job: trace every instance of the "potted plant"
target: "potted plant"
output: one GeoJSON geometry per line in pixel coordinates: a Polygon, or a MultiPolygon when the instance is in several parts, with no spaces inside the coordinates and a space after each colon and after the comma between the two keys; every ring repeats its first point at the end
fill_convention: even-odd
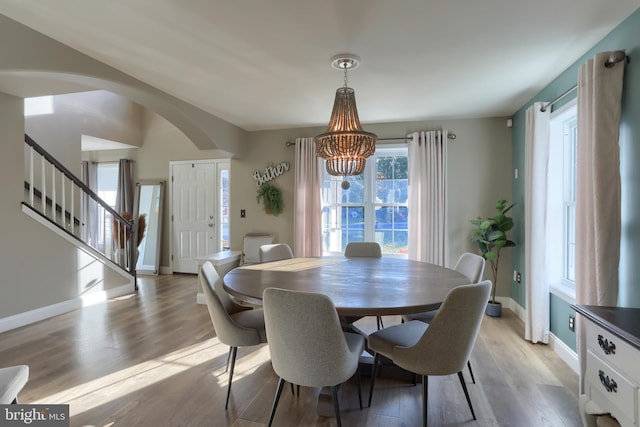
{"type": "Polygon", "coordinates": [[[491,298],[488,303],[486,313],[491,316],[497,317],[501,317],[501,304],[496,299],[496,294],[500,254],[502,248],[515,246],[515,242],[509,239],[506,233],[514,227],[513,219],[505,214],[516,204],[514,203],[506,207],[507,202],[505,199],[499,199],[496,205],[497,215],[485,219],[479,218],[469,221],[473,224],[472,233],[473,235],[471,240],[477,243],[483,257],[490,264],[492,275],[492,283],[491,298]]]}
{"type": "Polygon", "coordinates": [[[269,183],[264,183],[258,188],[257,193],[256,199],[259,204],[262,200],[264,211],[268,214],[272,214],[276,216],[282,212],[283,208],[283,204],[282,193],[280,189],[274,185],[269,183]]]}

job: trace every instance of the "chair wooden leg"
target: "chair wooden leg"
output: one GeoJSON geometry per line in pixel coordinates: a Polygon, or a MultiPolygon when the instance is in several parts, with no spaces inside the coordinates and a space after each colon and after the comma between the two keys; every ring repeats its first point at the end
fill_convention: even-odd
{"type": "Polygon", "coordinates": [[[230,355],[231,361],[230,359],[229,380],[227,394],[226,398],[225,411],[228,407],[229,400],[230,396],[230,393],[235,364],[237,352],[237,347],[231,347],[230,350],[230,355]]]}
{"type": "Polygon", "coordinates": [[[476,420],[477,419],[474,412],[470,398],[462,372],[458,372],[458,375],[465,395],[474,420],[476,420]]]}
{"type": "Polygon", "coordinates": [[[271,427],[275,414],[279,401],[284,385],[285,381],[283,378],[279,378],[279,380],[271,412],[268,424],[268,427],[271,427]]]}
{"type": "Polygon", "coordinates": [[[471,366],[470,361],[467,362],[468,369],[470,373],[473,384],[477,384],[476,383],[471,366]]]}
{"type": "Polygon", "coordinates": [[[337,427],[342,427],[341,421],[339,404],[338,397],[338,391],[337,393],[338,386],[331,386],[332,397],[337,425],[337,427]]]}
{"type": "Polygon", "coordinates": [[[428,393],[428,378],[427,374],[422,376],[423,398],[423,409],[422,413],[423,419],[423,427],[427,427],[427,421],[428,393]]]}
{"type": "Polygon", "coordinates": [[[374,389],[375,380],[377,373],[377,367],[379,360],[379,354],[375,353],[373,362],[372,366],[371,379],[370,389],[368,403],[368,407],[371,407],[373,391],[374,389]]]}

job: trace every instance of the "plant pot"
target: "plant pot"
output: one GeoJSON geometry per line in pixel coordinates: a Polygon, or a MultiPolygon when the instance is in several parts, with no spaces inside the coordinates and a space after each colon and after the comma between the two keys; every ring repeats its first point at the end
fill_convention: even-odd
{"type": "Polygon", "coordinates": [[[502,304],[499,302],[493,302],[489,301],[486,308],[485,312],[488,316],[495,317],[501,317],[502,311],[502,304]]]}

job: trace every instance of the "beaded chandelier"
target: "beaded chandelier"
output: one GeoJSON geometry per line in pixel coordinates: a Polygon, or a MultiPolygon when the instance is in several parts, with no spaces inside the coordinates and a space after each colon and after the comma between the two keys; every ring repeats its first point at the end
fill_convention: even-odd
{"type": "Polygon", "coordinates": [[[357,111],[354,90],[347,85],[347,70],[355,68],[359,65],[359,57],[352,55],[340,55],[332,58],[332,66],[337,69],[344,70],[344,86],[337,89],[333,109],[326,132],[319,135],[314,138],[316,146],[316,155],[326,160],[326,168],[329,175],[342,176],[358,175],[363,172],[367,157],[371,156],[375,150],[376,135],[362,130],[357,111]]]}

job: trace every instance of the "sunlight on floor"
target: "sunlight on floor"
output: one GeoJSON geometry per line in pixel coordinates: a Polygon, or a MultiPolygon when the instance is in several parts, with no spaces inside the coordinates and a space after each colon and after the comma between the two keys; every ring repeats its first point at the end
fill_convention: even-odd
{"type": "MultiPolygon", "coordinates": [[[[70,417],[99,406],[112,399],[116,399],[157,383],[222,355],[226,356],[229,348],[221,343],[215,338],[189,346],[168,354],[160,358],[152,359],[88,382],[45,397],[32,403],[39,404],[53,404],[62,403],[70,405],[70,417]]],[[[236,379],[249,374],[258,367],[259,363],[254,363],[249,370],[243,369],[237,371],[236,379]]],[[[227,376],[216,374],[221,382],[227,380],[227,376]]],[[[260,362],[264,362],[264,357],[255,356],[260,362]]],[[[253,354],[247,356],[247,361],[252,360],[253,354]]],[[[221,369],[223,374],[225,365],[221,369]]]]}

